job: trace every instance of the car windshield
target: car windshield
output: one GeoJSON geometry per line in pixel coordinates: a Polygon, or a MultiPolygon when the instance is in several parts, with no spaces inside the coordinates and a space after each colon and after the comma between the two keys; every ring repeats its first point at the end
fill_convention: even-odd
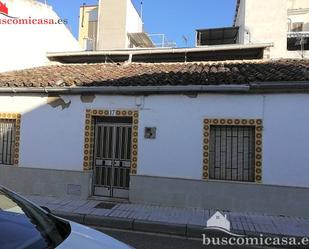
{"type": "Polygon", "coordinates": [[[70,233],[70,226],[68,222],[63,221],[44,211],[17,195],[5,189],[0,188],[0,193],[0,249],[37,249],[54,248],[66,239],[70,233]]]}

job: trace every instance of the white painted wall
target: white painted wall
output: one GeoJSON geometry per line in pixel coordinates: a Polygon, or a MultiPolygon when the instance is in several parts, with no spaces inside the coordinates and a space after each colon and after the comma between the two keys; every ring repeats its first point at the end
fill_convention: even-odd
{"type": "Polygon", "coordinates": [[[140,133],[139,174],[188,178],[200,179],[202,168],[202,126],[203,118],[260,118],[264,119],[263,183],[268,184],[298,186],[304,186],[309,187],[309,182],[308,178],[309,170],[308,164],[309,158],[307,151],[309,144],[309,134],[307,130],[309,122],[309,110],[302,108],[309,104],[309,95],[283,94],[279,95],[254,95],[250,96],[238,95],[206,95],[193,99],[182,96],[171,98],[151,97],[146,100],[145,111],[141,111],[141,124],[148,126],[158,126],[158,140],[144,140],[140,133]]]}
{"type": "Polygon", "coordinates": [[[82,104],[78,96],[64,97],[66,102],[71,101],[70,108],[62,110],[61,107],[53,108],[47,104],[47,97],[8,97],[0,96],[0,112],[17,112],[22,114],[20,157],[20,166],[27,167],[72,170],[83,170],[83,140],[85,112],[87,108],[99,108],[111,106],[109,108],[133,108],[135,101],[134,97],[130,97],[126,98],[113,96],[106,96],[97,100],[92,104],[82,104]]]}
{"type": "Polygon", "coordinates": [[[288,0],[288,9],[304,9],[309,8],[309,4],[308,0],[288,0]]]}
{"type": "MultiPolygon", "coordinates": [[[[0,25],[0,32],[1,36],[0,43],[0,51],[1,55],[0,60],[0,72],[34,67],[38,66],[42,66],[48,63],[46,55],[47,52],[78,51],[80,48],[77,41],[66,27],[65,25],[0,25]]],[[[51,7],[39,2],[28,0],[6,0],[4,1],[9,9],[9,15],[21,18],[45,18],[60,19],[52,9],[51,7]]],[[[8,19],[6,16],[0,15],[0,19],[8,19]]]]}
{"type": "MultiPolygon", "coordinates": [[[[127,4],[126,21],[126,33],[138,33],[143,32],[143,24],[141,18],[138,13],[133,4],[131,1],[132,0],[127,0],[127,4]]],[[[127,35],[126,47],[129,47],[130,44],[128,36],[127,35]]]]}
{"type": "Polygon", "coordinates": [[[303,57],[305,58],[309,58],[309,51],[307,50],[302,53],[301,51],[287,51],[286,56],[286,58],[297,59],[302,59],[303,57]]]}
{"type": "Polygon", "coordinates": [[[157,96],[147,98],[145,104],[145,110],[141,112],[141,123],[151,127],[156,125],[157,129],[157,140],[147,140],[143,139],[143,134],[139,134],[143,145],[140,145],[139,160],[139,164],[143,166],[139,168],[139,174],[162,176],[190,178],[197,179],[201,179],[202,173],[202,169],[203,119],[207,118],[259,118],[262,114],[262,99],[257,96],[238,97],[234,96],[214,95],[208,95],[196,99],[183,96],[168,97],[164,98],[157,96]]]}
{"type": "MultiPolygon", "coordinates": [[[[180,95],[176,96],[151,96],[145,97],[143,105],[140,110],[138,174],[146,175],[195,179],[202,179],[202,160],[203,118],[262,118],[264,122],[263,147],[263,184],[309,187],[309,169],[308,165],[309,159],[309,135],[308,131],[309,117],[309,109],[303,107],[309,105],[309,94],[229,95],[208,95],[204,94],[194,98],[180,95]],[[144,138],[144,130],[146,126],[157,127],[157,138],[153,140],[144,138]]],[[[89,108],[104,109],[132,109],[136,108],[135,96],[97,96],[93,103],[82,103],[79,96],[64,96],[65,101],[72,101],[69,109],[53,108],[46,104],[46,97],[20,97],[0,96],[0,112],[22,112],[20,159],[20,167],[50,168],[82,171],[85,109],[89,108]]]]}
{"type": "MultiPolygon", "coordinates": [[[[239,39],[245,43],[245,44],[250,42],[253,43],[273,43],[274,47],[270,49],[270,54],[271,58],[276,58],[285,57],[286,50],[287,46],[287,0],[245,0],[241,2],[240,8],[245,14],[244,23],[239,23],[245,30],[249,32],[250,40],[246,32],[240,32],[240,36],[241,35],[245,36],[239,39]]],[[[240,12],[240,16],[244,14],[240,12]]]]}
{"type": "Polygon", "coordinates": [[[309,1],[307,0],[288,0],[288,14],[289,22],[295,23],[296,22],[303,22],[304,24],[304,31],[309,31],[309,1]]]}
{"type": "Polygon", "coordinates": [[[143,24],[140,16],[137,10],[133,4],[131,0],[127,0],[127,8],[126,19],[127,17],[126,25],[126,29],[127,33],[143,32],[143,24]]]}
{"type": "Polygon", "coordinates": [[[235,22],[235,26],[238,26],[239,28],[238,41],[238,43],[242,44],[246,44],[250,43],[250,39],[249,41],[248,36],[246,29],[245,16],[246,9],[245,7],[246,1],[244,0],[240,0],[239,8],[238,11],[235,22]]]}
{"type": "Polygon", "coordinates": [[[291,95],[285,94],[287,95],[271,95],[265,97],[264,130],[264,182],[266,183],[282,185],[309,186],[309,181],[308,177],[309,173],[309,169],[308,165],[309,159],[309,154],[307,149],[309,146],[309,134],[308,130],[309,120],[309,108],[303,108],[309,104],[309,95],[305,94],[291,95]]]}
{"type": "Polygon", "coordinates": [[[130,0],[99,0],[99,14],[97,50],[124,49],[129,47],[129,40],[127,34],[131,32],[142,32],[142,22],[137,11],[130,0]]]}
{"type": "Polygon", "coordinates": [[[307,9],[290,9],[288,12],[289,23],[304,23],[303,30],[303,31],[308,32],[309,30],[309,8],[305,8],[307,9]]]}
{"type": "MultiPolygon", "coordinates": [[[[143,24],[142,20],[134,6],[131,0],[127,0],[127,13],[126,30],[127,34],[130,33],[139,33],[143,32],[143,24]]],[[[130,43],[129,37],[127,35],[127,43],[126,47],[129,47],[130,43]]]]}

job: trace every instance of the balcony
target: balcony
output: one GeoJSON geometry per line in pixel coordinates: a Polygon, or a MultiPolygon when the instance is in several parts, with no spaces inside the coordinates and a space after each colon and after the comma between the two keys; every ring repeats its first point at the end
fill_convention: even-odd
{"type": "Polygon", "coordinates": [[[309,50],[309,31],[300,31],[296,32],[288,32],[287,35],[287,50],[290,51],[302,51],[309,50]]]}

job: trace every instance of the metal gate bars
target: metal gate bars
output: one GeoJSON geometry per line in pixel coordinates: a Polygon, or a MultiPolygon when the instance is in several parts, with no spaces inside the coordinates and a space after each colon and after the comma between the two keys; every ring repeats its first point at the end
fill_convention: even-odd
{"type": "Polygon", "coordinates": [[[95,125],[95,137],[94,160],[93,195],[100,196],[122,198],[128,198],[129,183],[130,179],[131,159],[132,121],[130,122],[122,123],[123,120],[118,120],[122,118],[115,117],[113,120],[98,120],[95,125]]]}

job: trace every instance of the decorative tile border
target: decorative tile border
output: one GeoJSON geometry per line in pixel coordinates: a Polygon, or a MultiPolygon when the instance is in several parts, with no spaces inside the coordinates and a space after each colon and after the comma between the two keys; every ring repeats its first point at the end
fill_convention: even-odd
{"type": "Polygon", "coordinates": [[[204,136],[203,145],[203,179],[208,180],[209,178],[209,164],[210,160],[209,158],[210,136],[210,129],[211,125],[219,126],[220,125],[224,126],[228,125],[233,126],[255,126],[255,183],[262,183],[262,139],[263,123],[262,119],[204,119],[203,138],[204,136]]]}
{"type": "Polygon", "coordinates": [[[93,161],[94,141],[94,117],[105,117],[109,116],[120,117],[132,117],[132,143],[131,170],[131,174],[133,175],[137,174],[138,149],[138,130],[139,116],[139,112],[135,110],[117,110],[87,109],[86,112],[85,124],[84,147],[84,160],[83,167],[84,171],[92,170],[93,165],[93,161]]]}
{"type": "Polygon", "coordinates": [[[19,156],[20,138],[21,119],[21,114],[17,113],[0,113],[0,119],[13,120],[15,120],[15,134],[14,149],[13,164],[14,166],[18,166],[19,162],[19,156]]]}

